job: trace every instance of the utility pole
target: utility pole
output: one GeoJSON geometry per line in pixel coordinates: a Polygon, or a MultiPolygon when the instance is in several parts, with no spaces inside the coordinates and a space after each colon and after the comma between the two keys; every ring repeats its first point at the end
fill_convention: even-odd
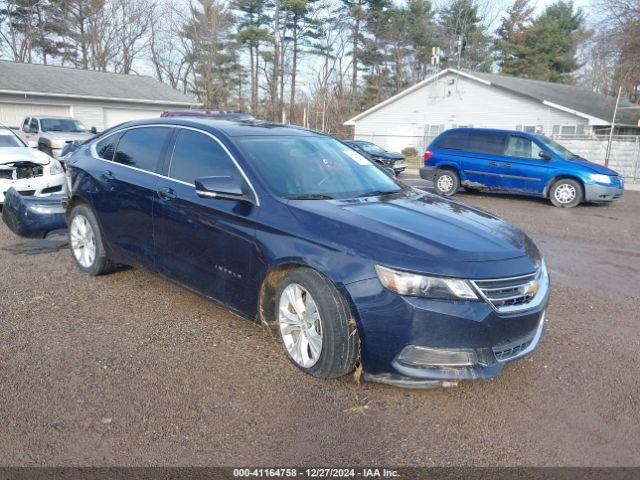
{"type": "Polygon", "coordinates": [[[461,66],[461,57],[463,46],[463,36],[461,35],[460,34],[456,43],[457,47],[457,69],[459,70],[461,66]]]}
{"type": "Polygon", "coordinates": [[[605,158],[605,162],[604,164],[606,168],[609,163],[610,156],[612,144],[612,139],[615,126],[615,122],[618,108],[622,90],[622,86],[620,86],[617,97],[615,106],[612,120],[610,130],[608,141],[605,158]]]}

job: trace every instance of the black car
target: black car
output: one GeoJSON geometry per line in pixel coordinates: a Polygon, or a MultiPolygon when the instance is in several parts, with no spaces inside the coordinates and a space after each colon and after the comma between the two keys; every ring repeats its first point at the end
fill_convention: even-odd
{"type": "Polygon", "coordinates": [[[375,162],[393,169],[396,175],[404,171],[406,167],[405,158],[402,154],[399,153],[389,152],[370,142],[359,140],[355,140],[353,141],[345,141],[346,144],[355,149],[366,156],[366,157],[375,162]]]}

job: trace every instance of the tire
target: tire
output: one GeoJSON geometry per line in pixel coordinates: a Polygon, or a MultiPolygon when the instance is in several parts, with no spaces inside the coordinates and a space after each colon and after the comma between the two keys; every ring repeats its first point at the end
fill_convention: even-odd
{"type": "Polygon", "coordinates": [[[452,196],[457,192],[460,186],[460,179],[457,173],[452,170],[438,170],[434,178],[434,190],[439,194],[445,196],[452,196]]]}
{"type": "Polygon", "coordinates": [[[356,326],[346,300],[331,282],[318,272],[309,268],[297,268],[288,272],[283,279],[276,293],[275,302],[275,319],[285,351],[290,361],[303,372],[319,378],[336,378],[347,374],[355,368],[359,356],[360,342],[356,326]],[[304,306],[302,322],[297,313],[304,306]],[[317,315],[307,313],[310,311],[317,312],[317,315]],[[294,303],[300,307],[296,311],[294,303]],[[318,336],[320,340],[320,348],[318,348],[318,336]],[[292,293],[295,301],[292,305],[292,293]]]}
{"type": "Polygon", "coordinates": [[[557,181],[553,184],[549,192],[549,199],[554,206],[564,208],[571,208],[580,204],[584,197],[584,190],[582,184],[578,181],[569,178],[565,178],[557,181]]]}
{"type": "Polygon", "coordinates": [[[107,257],[104,247],[101,234],[98,223],[94,214],[87,204],[79,204],[74,207],[69,217],[69,241],[71,254],[73,258],[80,270],[93,276],[103,275],[114,270],[117,265],[107,257]]]}

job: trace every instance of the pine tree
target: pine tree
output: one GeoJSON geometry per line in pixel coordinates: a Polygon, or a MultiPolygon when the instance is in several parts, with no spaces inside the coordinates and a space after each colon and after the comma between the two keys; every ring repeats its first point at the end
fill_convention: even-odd
{"type": "Polygon", "coordinates": [[[443,30],[445,40],[448,44],[447,66],[466,68],[472,70],[490,71],[492,62],[489,44],[490,38],[482,24],[483,20],[479,13],[478,4],[473,0],[453,0],[449,5],[440,11],[439,22],[443,30]],[[458,44],[462,40],[461,54],[458,58],[458,44]]]}
{"type": "Polygon", "coordinates": [[[195,75],[194,92],[198,94],[205,107],[212,108],[223,108],[231,104],[231,96],[238,84],[238,78],[237,45],[232,41],[231,29],[234,19],[230,11],[222,4],[214,0],[199,0],[191,6],[190,19],[185,26],[184,33],[191,43],[190,61],[193,65],[195,75]]]}
{"type": "Polygon", "coordinates": [[[508,16],[502,19],[501,25],[497,31],[498,36],[495,47],[496,53],[496,59],[502,73],[509,75],[526,77],[531,75],[535,66],[531,61],[533,50],[529,43],[532,32],[533,13],[535,8],[530,5],[530,0],[515,0],[514,4],[507,12],[508,16]]]}

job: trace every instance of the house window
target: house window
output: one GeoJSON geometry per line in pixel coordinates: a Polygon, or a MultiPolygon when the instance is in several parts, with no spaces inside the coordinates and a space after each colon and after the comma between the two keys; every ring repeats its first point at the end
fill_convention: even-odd
{"type": "Polygon", "coordinates": [[[444,132],[444,127],[443,123],[438,125],[426,125],[425,128],[425,132],[427,136],[435,136],[439,135],[443,130],[444,132]]]}
{"type": "Polygon", "coordinates": [[[576,134],[577,126],[575,125],[562,125],[560,131],[561,135],[574,135],[576,134]]]}
{"type": "Polygon", "coordinates": [[[523,132],[532,134],[536,133],[536,126],[534,125],[524,125],[522,129],[523,132]]]}

